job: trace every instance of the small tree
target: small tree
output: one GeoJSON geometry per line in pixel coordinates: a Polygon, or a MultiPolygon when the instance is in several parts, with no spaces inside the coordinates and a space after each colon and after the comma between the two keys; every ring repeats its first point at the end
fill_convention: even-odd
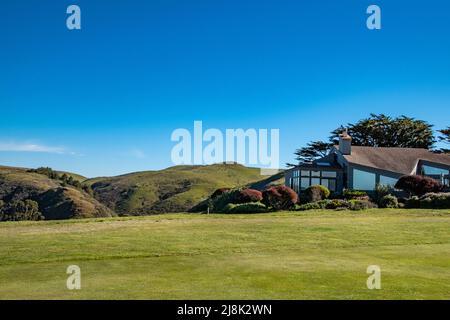
{"type": "Polygon", "coordinates": [[[267,207],[271,207],[276,210],[286,210],[292,208],[298,201],[298,196],[296,192],[290,188],[285,186],[275,186],[268,189],[264,190],[262,194],[263,196],[263,202],[267,207]]]}
{"type": "Polygon", "coordinates": [[[400,189],[405,191],[410,194],[420,196],[430,192],[440,192],[443,188],[441,184],[437,181],[429,177],[422,176],[416,175],[408,175],[406,176],[402,176],[397,182],[395,186],[396,189],[400,189]]]}
{"type": "Polygon", "coordinates": [[[0,220],[5,221],[9,221],[40,220],[45,219],[39,211],[38,203],[34,201],[28,199],[23,201],[21,200],[5,204],[1,210],[0,220]]]}

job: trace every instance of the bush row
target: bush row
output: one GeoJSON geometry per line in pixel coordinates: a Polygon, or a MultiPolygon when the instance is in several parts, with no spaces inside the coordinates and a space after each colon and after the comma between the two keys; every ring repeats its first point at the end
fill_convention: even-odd
{"type": "Polygon", "coordinates": [[[312,202],[296,206],[295,210],[300,211],[316,209],[333,209],[342,210],[346,209],[351,210],[361,210],[373,208],[377,207],[375,204],[367,200],[351,199],[352,200],[342,199],[327,199],[313,202],[312,202]]]}
{"type": "Polygon", "coordinates": [[[405,204],[405,208],[415,208],[438,209],[446,209],[450,208],[450,192],[445,193],[428,193],[420,197],[414,196],[406,200],[405,204]]]}

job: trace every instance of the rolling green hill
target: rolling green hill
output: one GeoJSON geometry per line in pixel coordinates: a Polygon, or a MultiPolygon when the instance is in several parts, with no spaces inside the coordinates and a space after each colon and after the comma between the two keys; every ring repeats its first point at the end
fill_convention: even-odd
{"type": "Polygon", "coordinates": [[[0,166],[0,199],[6,202],[10,202],[29,199],[37,202],[39,206],[39,211],[44,215],[45,219],[59,219],[78,218],[101,217],[109,217],[115,215],[111,210],[99,202],[87,193],[79,189],[69,186],[63,186],[60,180],[51,179],[45,175],[31,172],[26,169],[0,166]]]}
{"type": "Polygon", "coordinates": [[[0,200],[10,201],[30,199],[38,202],[40,212],[44,213],[45,219],[59,219],[112,216],[116,213],[123,215],[142,215],[160,213],[187,211],[204,200],[218,188],[227,187],[242,187],[246,186],[258,189],[263,189],[268,186],[282,183],[283,176],[282,172],[270,177],[260,175],[260,169],[247,167],[237,164],[216,164],[207,166],[177,166],[158,171],[137,172],[114,177],[103,177],[88,179],[80,175],[68,172],[52,171],[60,175],[65,174],[80,183],[90,185],[94,192],[94,196],[78,188],[65,184],[42,173],[32,172],[26,168],[0,167],[0,200]]]}
{"type": "Polygon", "coordinates": [[[206,198],[215,190],[222,187],[235,187],[256,184],[261,187],[273,181],[262,175],[261,177],[259,168],[251,168],[236,164],[216,164],[207,166],[177,166],[158,171],[139,172],[110,178],[98,178],[89,180],[85,183],[90,183],[97,199],[118,213],[125,215],[141,215],[146,214],[187,211],[195,205],[206,198]]]}

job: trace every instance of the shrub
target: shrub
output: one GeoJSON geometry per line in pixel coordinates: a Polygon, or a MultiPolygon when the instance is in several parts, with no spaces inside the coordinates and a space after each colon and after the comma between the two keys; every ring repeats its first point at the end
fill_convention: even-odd
{"type": "Polygon", "coordinates": [[[232,204],[231,203],[226,206],[224,212],[227,213],[250,213],[248,214],[255,213],[263,213],[268,211],[267,207],[263,204],[259,202],[251,202],[253,203],[232,204]]]}
{"type": "Polygon", "coordinates": [[[398,208],[399,206],[399,204],[397,199],[395,196],[388,194],[387,194],[380,199],[378,205],[382,208],[398,208]]]}
{"type": "Polygon", "coordinates": [[[235,189],[233,189],[225,192],[218,196],[213,199],[212,200],[212,211],[215,212],[225,212],[226,208],[225,207],[229,204],[233,204],[235,203],[237,198],[240,191],[241,190],[235,189]]]}
{"type": "Polygon", "coordinates": [[[353,200],[349,200],[350,205],[349,209],[352,210],[363,210],[372,208],[376,208],[376,205],[372,202],[367,200],[351,199],[353,200]]]}
{"type": "Polygon", "coordinates": [[[419,198],[419,202],[420,208],[435,209],[450,209],[450,193],[428,193],[419,198]]]}
{"type": "Polygon", "coordinates": [[[406,200],[405,204],[405,208],[420,208],[420,201],[418,196],[413,196],[406,200]]]}
{"type": "Polygon", "coordinates": [[[318,209],[322,209],[321,205],[317,202],[311,202],[309,203],[308,203],[296,206],[295,210],[302,211],[318,209]]]}
{"type": "Polygon", "coordinates": [[[372,208],[376,207],[375,203],[365,200],[356,200],[358,199],[348,200],[337,199],[329,200],[324,200],[303,204],[296,207],[296,210],[302,211],[307,210],[320,209],[343,210],[343,209],[356,210],[360,210],[372,208]]]}
{"type": "Polygon", "coordinates": [[[28,199],[26,200],[15,201],[8,203],[4,204],[0,209],[0,221],[21,221],[30,220],[34,221],[38,220],[42,220],[44,219],[43,215],[39,211],[39,207],[37,202],[28,199]]]}
{"type": "Polygon", "coordinates": [[[296,192],[290,188],[282,185],[278,186],[271,187],[263,191],[262,196],[263,194],[263,204],[276,210],[287,210],[293,207],[298,201],[298,196],[296,192]]]}
{"type": "Polygon", "coordinates": [[[354,199],[363,200],[368,200],[368,195],[366,192],[357,190],[345,189],[343,193],[343,197],[346,199],[350,200],[354,199]]]}
{"type": "Polygon", "coordinates": [[[220,189],[216,189],[210,197],[212,199],[214,199],[219,196],[226,192],[227,192],[231,189],[229,188],[218,188],[220,189]]]}
{"type": "Polygon", "coordinates": [[[413,195],[421,196],[427,193],[434,192],[440,192],[444,187],[437,181],[431,178],[417,175],[408,175],[406,176],[402,176],[397,182],[395,186],[396,189],[400,189],[405,191],[413,195]]]}
{"type": "Polygon", "coordinates": [[[333,200],[328,200],[328,201],[325,206],[326,209],[343,209],[350,208],[350,204],[349,201],[341,199],[331,199],[333,200]]]}
{"type": "Polygon", "coordinates": [[[307,202],[313,202],[322,200],[326,199],[330,196],[330,192],[329,189],[324,186],[320,185],[314,185],[309,187],[304,191],[305,197],[307,202]]]}
{"type": "Polygon", "coordinates": [[[387,195],[389,195],[393,193],[393,188],[387,185],[377,184],[375,188],[374,193],[372,198],[374,202],[381,206],[381,199],[387,195]]]}
{"type": "Polygon", "coordinates": [[[243,203],[258,202],[262,201],[263,197],[261,192],[257,190],[251,189],[243,189],[237,194],[237,198],[235,203],[243,203]]]}

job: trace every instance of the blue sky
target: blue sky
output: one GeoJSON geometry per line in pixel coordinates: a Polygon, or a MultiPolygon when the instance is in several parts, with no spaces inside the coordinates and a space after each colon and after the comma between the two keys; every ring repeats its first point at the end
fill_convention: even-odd
{"type": "Polygon", "coordinates": [[[171,165],[170,152],[174,144],[169,138],[175,128],[192,128],[194,120],[202,120],[205,128],[280,128],[281,163],[293,162],[293,151],[310,140],[326,139],[330,131],[339,125],[355,121],[375,112],[395,116],[403,114],[429,121],[437,130],[450,125],[450,3],[445,0],[416,1],[346,0],[301,1],[269,0],[152,0],[146,1],[60,0],[0,1],[0,164],[29,167],[46,166],[80,173],[89,176],[114,175],[139,170],[160,169],[171,165]],[[372,32],[366,28],[366,7],[375,3],[382,8],[382,30],[372,32]],[[82,14],[82,30],[70,31],[66,28],[66,8],[71,4],[79,4],[82,14]]]}

